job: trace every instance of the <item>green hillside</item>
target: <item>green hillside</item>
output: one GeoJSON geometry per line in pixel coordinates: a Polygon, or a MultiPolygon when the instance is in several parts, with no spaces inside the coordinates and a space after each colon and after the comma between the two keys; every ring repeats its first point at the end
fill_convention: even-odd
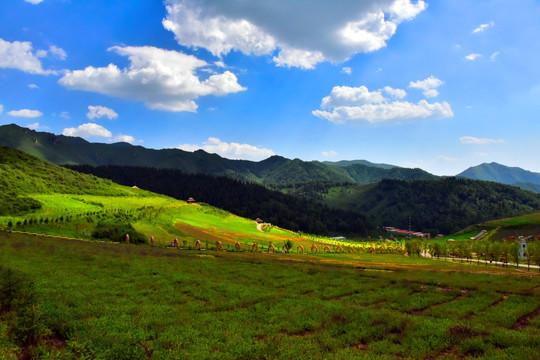
{"type": "Polygon", "coordinates": [[[494,162],[492,163],[484,163],[478,166],[472,167],[457,175],[459,177],[481,180],[492,181],[498,182],[506,184],[515,185],[532,190],[538,190],[538,186],[533,185],[540,185],[540,174],[529,171],[516,167],[508,167],[494,162]]]}
{"type": "Polygon", "coordinates": [[[139,191],[118,185],[109,180],[105,180],[91,175],[84,175],[49,162],[44,161],[20,151],[4,147],[0,147],[0,182],[2,185],[1,193],[28,194],[50,194],[54,193],[87,194],[117,196],[144,196],[148,193],[139,191]]]}
{"type": "Polygon", "coordinates": [[[338,208],[347,209],[365,214],[368,220],[380,225],[397,227],[404,229],[408,229],[410,217],[412,228],[418,231],[441,232],[448,234],[452,233],[472,224],[484,222],[490,220],[527,214],[540,210],[540,196],[536,194],[514,187],[498,183],[454,178],[445,178],[438,180],[416,180],[412,181],[384,180],[376,184],[336,186],[320,189],[319,195],[324,203],[338,208]]]}
{"type": "Polygon", "coordinates": [[[132,187],[122,186],[107,180],[76,172],[36,158],[14,149],[1,148],[0,167],[0,197],[0,228],[18,231],[89,240],[124,241],[124,234],[129,233],[133,243],[148,243],[153,235],[158,246],[167,246],[176,238],[186,242],[184,246],[194,247],[198,239],[204,247],[215,247],[219,240],[225,248],[233,248],[237,242],[249,247],[256,243],[263,247],[272,243],[279,247],[287,240],[293,239],[297,245],[303,244],[309,248],[313,243],[313,238],[307,239],[294,232],[272,225],[266,225],[259,228],[254,220],[241,217],[204,203],[188,204],[184,201],[132,187]]]}
{"type": "Polygon", "coordinates": [[[226,159],[214,154],[209,154],[201,150],[192,153],[176,149],[155,150],[123,143],[109,144],[87,142],[80,138],[70,137],[43,132],[38,132],[12,124],[0,126],[0,145],[22,150],[39,158],[62,165],[89,165],[94,166],[113,165],[150,167],[167,169],[178,169],[188,173],[199,173],[218,176],[224,176],[243,181],[248,181],[268,185],[302,183],[314,181],[347,182],[364,184],[378,181],[384,178],[406,179],[431,179],[436,177],[419,169],[389,168],[354,162],[347,165],[326,163],[315,161],[308,162],[297,159],[291,160],[278,156],[274,156],[259,162],[226,159]]]}

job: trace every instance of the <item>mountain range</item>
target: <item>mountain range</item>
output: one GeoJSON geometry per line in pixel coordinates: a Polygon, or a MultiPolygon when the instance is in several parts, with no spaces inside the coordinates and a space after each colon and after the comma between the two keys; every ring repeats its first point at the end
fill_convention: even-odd
{"type": "Polygon", "coordinates": [[[328,182],[366,184],[386,179],[415,180],[430,180],[438,177],[420,169],[407,169],[385,164],[375,164],[365,161],[356,161],[332,163],[315,161],[303,161],[299,159],[289,159],[279,156],[274,156],[259,162],[226,159],[215,154],[209,154],[202,150],[191,152],[175,149],[154,150],[125,143],[106,144],[102,143],[92,143],[77,137],[71,137],[44,132],[40,132],[10,124],[0,127],[0,145],[20,150],[42,159],[61,165],[90,165],[95,166],[114,165],[148,167],[164,169],[179,169],[186,173],[197,173],[218,176],[226,176],[237,180],[246,181],[267,185],[272,184],[280,184],[303,183],[315,181],[324,181],[328,182]]]}
{"type": "MultiPolygon", "coordinates": [[[[177,169],[187,173],[194,173],[228,177],[233,179],[267,185],[281,186],[300,183],[319,182],[362,184],[375,183],[383,179],[410,180],[434,180],[440,178],[421,169],[404,168],[389,164],[373,163],[366,160],[346,160],[334,162],[304,161],[297,159],[289,159],[279,156],[273,156],[262,161],[232,160],[200,150],[189,152],[178,149],[150,149],[125,143],[91,143],[81,138],[36,131],[13,124],[0,126],[0,145],[21,150],[42,159],[61,165],[81,165],[102,166],[111,165],[149,167],[165,169],[177,169]]],[[[484,163],[461,172],[455,177],[498,182],[540,193],[540,173],[536,173],[516,167],[510,167],[496,163],[484,163]]]]}
{"type": "MultiPolygon", "coordinates": [[[[513,186],[493,183],[499,179],[534,181],[534,176],[495,177],[506,172],[506,167],[498,168],[496,172],[476,171],[477,176],[489,177],[491,182],[450,177],[438,177],[419,169],[408,169],[385,164],[374,164],[364,160],[333,162],[305,161],[274,156],[259,162],[226,159],[203,151],[188,152],[176,149],[155,150],[123,143],[107,144],[89,142],[84,139],[35,131],[15,125],[0,126],[0,145],[21,150],[42,159],[131,186],[137,185],[145,189],[183,199],[193,195],[197,199],[247,217],[257,214],[279,225],[293,229],[325,234],[347,233],[364,234],[377,226],[389,225],[406,228],[411,218],[415,230],[450,233],[475,223],[503,217],[526,214],[540,209],[540,196],[513,186]],[[278,188],[280,192],[269,190],[278,188]]],[[[464,173],[463,177],[474,175],[464,173]]]]}
{"type": "Polygon", "coordinates": [[[457,175],[457,177],[467,178],[477,180],[483,180],[492,181],[515,186],[538,193],[540,193],[540,174],[536,173],[516,167],[509,167],[493,162],[491,163],[484,163],[474,167],[469,168],[463,172],[457,175]]]}

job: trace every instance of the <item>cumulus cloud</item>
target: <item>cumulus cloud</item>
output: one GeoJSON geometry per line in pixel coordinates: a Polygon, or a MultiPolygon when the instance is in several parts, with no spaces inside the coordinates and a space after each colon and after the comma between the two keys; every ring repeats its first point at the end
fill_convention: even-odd
{"type": "Polygon", "coordinates": [[[96,137],[100,137],[111,138],[112,134],[109,130],[97,124],[93,123],[86,123],[74,128],[65,128],[62,133],[62,135],[76,137],[89,138],[96,137]]]}
{"type": "Polygon", "coordinates": [[[386,93],[395,98],[401,99],[405,97],[407,94],[405,90],[401,89],[395,89],[389,86],[385,86],[383,89],[386,93]]]}
{"type": "Polygon", "coordinates": [[[443,118],[452,117],[453,113],[450,106],[447,102],[439,103],[429,103],[425,100],[421,100],[416,104],[408,102],[396,101],[396,102],[380,104],[368,104],[360,106],[346,106],[334,108],[332,112],[316,110],[311,113],[320,118],[339,124],[349,122],[360,122],[379,123],[391,121],[399,121],[429,118],[443,118]]]}
{"type": "Polygon", "coordinates": [[[423,90],[424,96],[428,98],[439,96],[439,92],[435,89],[444,84],[444,82],[437,78],[432,75],[424,80],[415,81],[415,82],[410,81],[409,87],[413,88],[417,88],[423,90]]]}
{"type": "Polygon", "coordinates": [[[40,3],[44,0],[24,0],[27,2],[35,5],[40,3]]]}
{"type": "Polygon", "coordinates": [[[122,47],[116,46],[109,49],[123,56],[127,56],[130,62],[129,67],[121,69],[114,64],[110,64],[106,67],[97,68],[90,66],[82,70],[69,71],[59,80],[60,84],[69,88],[95,92],[111,96],[144,101],[148,108],[171,111],[188,111],[195,112],[198,107],[194,100],[201,96],[212,95],[220,96],[245,90],[238,82],[236,77],[232,72],[228,71],[210,76],[206,79],[201,81],[195,73],[197,69],[204,67],[208,63],[193,56],[174,51],[166,50],[148,46],[140,47],[122,47]]]}
{"type": "Polygon", "coordinates": [[[329,151],[323,151],[322,154],[324,157],[331,157],[336,156],[339,154],[335,151],[331,150],[329,151]]]}
{"type": "Polygon", "coordinates": [[[61,60],[65,60],[67,57],[67,53],[61,48],[54,45],[51,45],[49,48],[49,52],[53,54],[57,59],[61,60]]]}
{"type": "Polygon", "coordinates": [[[44,70],[39,59],[39,55],[46,55],[46,50],[44,54],[39,49],[36,53],[32,53],[32,42],[21,42],[17,41],[11,42],[5,41],[0,38],[0,68],[6,68],[17,69],[28,73],[45,75],[56,74],[56,72],[51,70],[44,70]]]}
{"type": "MultiPolygon", "coordinates": [[[[453,116],[453,112],[448,102],[436,103],[431,103],[421,99],[417,104],[405,101],[388,99],[382,95],[383,91],[395,99],[403,99],[407,93],[401,89],[395,89],[389,86],[377,91],[369,91],[367,87],[363,86],[358,87],[336,86],[332,90],[329,96],[324,97],[321,102],[321,110],[311,111],[314,116],[336,123],[357,122],[379,123],[386,122],[399,122],[407,120],[430,118],[445,118],[453,116]]],[[[441,80],[431,77],[423,81],[411,82],[411,87],[417,87],[425,90],[431,90],[443,83],[441,80]]]]}
{"type": "Polygon", "coordinates": [[[113,140],[115,142],[124,142],[132,144],[135,143],[136,139],[132,136],[130,135],[126,135],[120,134],[116,136],[115,136],[113,140]]]}
{"type": "Polygon", "coordinates": [[[332,90],[329,96],[323,97],[321,104],[321,108],[325,109],[349,105],[358,105],[383,102],[385,99],[380,91],[376,91],[370,92],[367,87],[363,86],[357,87],[339,86],[335,86],[332,90]]]}
{"type": "Polygon", "coordinates": [[[482,32],[491,27],[495,25],[493,21],[490,22],[486,24],[482,24],[480,25],[471,32],[473,33],[477,33],[482,32]]]}
{"type": "Polygon", "coordinates": [[[465,59],[471,61],[473,61],[477,59],[478,58],[482,57],[482,55],[477,53],[472,53],[470,54],[465,56],[465,59]]]}
{"type": "Polygon", "coordinates": [[[459,139],[462,144],[468,144],[483,145],[495,143],[504,143],[504,140],[502,139],[479,138],[478,138],[470,136],[464,136],[459,139]]]}
{"type": "Polygon", "coordinates": [[[276,154],[271,149],[263,148],[247,144],[231,143],[224,142],[217,138],[212,137],[204,142],[202,146],[198,145],[186,144],[180,145],[176,148],[186,151],[195,151],[201,149],[209,153],[215,153],[227,158],[233,159],[256,160],[261,160],[276,154]]]}
{"type": "Polygon", "coordinates": [[[298,67],[304,69],[314,69],[317,63],[322,62],[324,58],[323,54],[319,51],[312,51],[297,49],[284,48],[280,51],[278,56],[273,58],[273,60],[277,66],[289,67],[298,67]]]}
{"type": "Polygon", "coordinates": [[[22,109],[20,110],[13,110],[8,112],[7,114],[14,117],[33,118],[41,117],[43,114],[42,112],[37,110],[22,109]]]}
{"type": "Polygon", "coordinates": [[[88,106],[89,111],[86,116],[90,119],[92,119],[106,117],[110,119],[114,119],[118,117],[118,114],[112,109],[106,107],[100,106],[88,106]]]}
{"type": "Polygon", "coordinates": [[[413,2],[409,0],[367,0],[363,1],[349,0],[306,2],[283,0],[260,2],[250,2],[227,0],[168,0],[167,15],[163,22],[164,27],[175,34],[176,39],[180,45],[196,48],[205,48],[216,56],[221,56],[233,51],[257,55],[272,55],[278,50],[278,55],[273,57],[274,62],[279,66],[313,69],[317,63],[324,61],[341,62],[358,53],[374,51],[386,46],[386,42],[394,35],[399,24],[415,17],[428,7],[423,0],[413,2]]]}

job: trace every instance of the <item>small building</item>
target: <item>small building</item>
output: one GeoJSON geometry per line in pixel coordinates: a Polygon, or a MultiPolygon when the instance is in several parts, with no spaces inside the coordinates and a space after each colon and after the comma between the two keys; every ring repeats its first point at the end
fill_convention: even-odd
{"type": "Polygon", "coordinates": [[[263,220],[259,218],[258,218],[255,220],[257,224],[263,224],[263,220]]]}
{"type": "Polygon", "coordinates": [[[196,203],[196,200],[193,198],[191,197],[186,200],[186,201],[188,204],[192,204],[196,203]]]}

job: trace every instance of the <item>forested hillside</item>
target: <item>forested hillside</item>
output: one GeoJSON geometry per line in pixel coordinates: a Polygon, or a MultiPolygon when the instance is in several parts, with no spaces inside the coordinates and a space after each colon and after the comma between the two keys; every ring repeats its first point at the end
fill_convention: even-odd
{"type": "Polygon", "coordinates": [[[389,165],[372,164],[365,161],[350,161],[343,163],[326,163],[315,161],[303,161],[299,159],[289,159],[279,156],[274,156],[259,162],[240,160],[231,160],[200,150],[193,152],[188,152],[177,149],[169,149],[155,150],[123,143],[106,144],[102,143],[92,143],[77,137],[71,137],[43,132],[38,132],[12,124],[0,127],[0,145],[21,150],[40,158],[61,165],[84,165],[99,166],[110,165],[150,167],[164,169],[177,169],[187,173],[194,173],[228,177],[234,179],[267,185],[286,185],[316,181],[347,182],[365,184],[379,181],[386,178],[407,180],[412,179],[433,179],[437,177],[419,169],[393,168],[389,165]]]}
{"type": "Polygon", "coordinates": [[[378,183],[363,186],[355,185],[340,186],[327,188],[322,198],[325,203],[332,206],[364,213],[369,220],[377,224],[408,228],[409,218],[413,229],[425,231],[452,233],[469,225],[489,220],[531,213],[540,209],[540,196],[531,192],[522,190],[516,187],[492,182],[455,178],[451,177],[433,181],[414,181],[384,180],[378,183]]]}
{"type": "Polygon", "coordinates": [[[374,226],[366,221],[365,217],[357,212],[331,208],[323,204],[273,191],[256,184],[243,182],[225,177],[217,177],[201,174],[187,174],[179,170],[138,167],[111,166],[98,167],[86,166],[69,166],[71,169],[109,179],[123,185],[134,186],[180,199],[194,198],[198,201],[205,202],[244,217],[253,219],[260,218],[267,222],[295,231],[301,231],[309,233],[331,235],[366,235],[374,230],[374,226]]]}

